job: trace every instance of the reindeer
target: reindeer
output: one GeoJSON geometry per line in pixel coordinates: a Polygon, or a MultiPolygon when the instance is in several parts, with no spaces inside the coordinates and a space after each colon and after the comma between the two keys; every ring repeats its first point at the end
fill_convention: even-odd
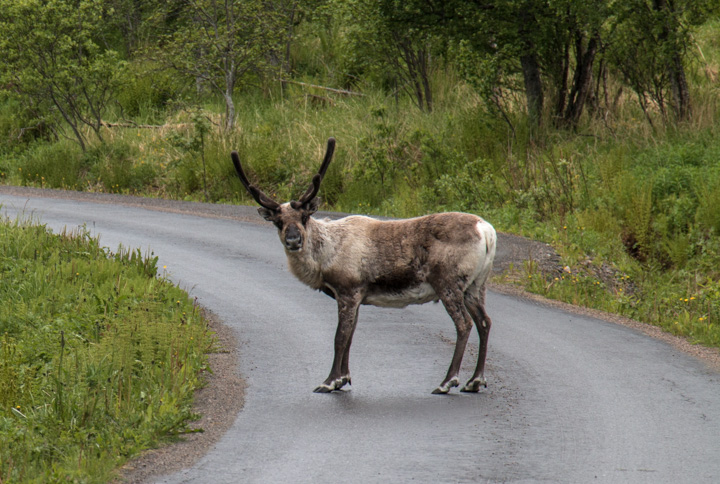
{"type": "Polygon", "coordinates": [[[474,322],[479,335],[479,351],[476,369],[472,377],[460,391],[477,393],[481,387],[487,387],[484,370],[491,321],[485,310],[485,286],[492,267],[496,249],[496,232],[490,224],[478,216],[465,213],[439,213],[410,219],[383,221],[363,216],[350,216],[337,220],[319,220],[311,217],[321,203],[317,194],[334,152],[335,139],[330,137],[323,163],[306,192],[298,200],[280,204],[250,183],[242,168],[237,152],[233,151],[231,157],[242,184],[260,206],[258,213],[276,226],[288,260],[290,270],[301,282],[334,298],[338,306],[338,323],[335,337],[333,365],[327,379],[315,389],[315,393],[329,393],[350,384],[349,352],[361,305],[403,308],[407,305],[441,301],[455,324],[457,335],[455,350],[446,377],[432,394],[445,394],[459,384],[458,373],[469,336],[474,322]]]}

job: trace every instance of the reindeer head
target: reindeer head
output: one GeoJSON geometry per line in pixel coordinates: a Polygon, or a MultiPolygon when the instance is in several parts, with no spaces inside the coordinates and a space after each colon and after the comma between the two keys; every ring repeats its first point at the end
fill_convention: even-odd
{"type": "Polygon", "coordinates": [[[281,204],[270,198],[254,185],[250,184],[241,166],[238,152],[232,151],[231,157],[239,178],[246,189],[261,207],[257,210],[261,216],[272,223],[277,227],[279,236],[286,250],[292,252],[302,250],[306,239],[306,229],[309,218],[318,208],[320,200],[317,196],[320,185],[333,155],[335,146],[335,138],[328,138],[327,147],[325,156],[319,171],[313,176],[311,185],[298,201],[292,201],[281,204]]]}

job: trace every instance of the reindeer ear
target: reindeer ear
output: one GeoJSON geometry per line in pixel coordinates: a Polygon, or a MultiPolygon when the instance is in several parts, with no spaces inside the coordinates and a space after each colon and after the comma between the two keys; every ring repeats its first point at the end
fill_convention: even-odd
{"type": "Polygon", "coordinates": [[[306,211],[310,214],[315,213],[318,209],[322,201],[319,197],[314,197],[313,199],[308,202],[307,203],[304,207],[306,211]]]}
{"type": "Polygon", "coordinates": [[[265,220],[269,221],[273,221],[275,216],[276,212],[267,208],[263,207],[258,207],[258,212],[265,220]]]}

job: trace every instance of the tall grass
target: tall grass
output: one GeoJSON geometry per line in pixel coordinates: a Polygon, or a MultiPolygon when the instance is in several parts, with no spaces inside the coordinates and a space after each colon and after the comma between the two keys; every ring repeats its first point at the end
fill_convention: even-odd
{"type": "Polygon", "coordinates": [[[180,434],[191,415],[192,391],[202,384],[201,375],[212,340],[205,323],[187,294],[157,275],[157,258],[121,248],[117,253],[110,253],[84,231],[54,235],[41,226],[4,220],[0,224],[0,443],[0,482],[106,482],[120,464],[135,453],[180,434]]]}

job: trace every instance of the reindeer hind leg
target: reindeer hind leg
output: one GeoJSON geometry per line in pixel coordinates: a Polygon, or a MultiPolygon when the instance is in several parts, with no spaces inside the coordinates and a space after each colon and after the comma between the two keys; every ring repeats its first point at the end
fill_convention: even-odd
{"type": "Polygon", "coordinates": [[[455,324],[457,336],[455,349],[451,363],[446,376],[442,383],[431,393],[435,394],[447,394],[452,387],[459,386],[459,381],[458,374],[473,322],[463,301],[463,294],[460,290],[455,291],[445,290],[437,294],[442,294],[440,298],[448,313],[455,324]]]}
{"type": "Polygon", "coordinates": [[[461,390],[463,392],[478,392],[481,387],[487,387],[487,381],[484,375],[484,369],[487,352],[487,347],[490,329],[492,324],[491,320],[485,310],[485,283],[478,285],[473,284],[465,295],[465,305],[471,315],[477,329],[479,337],[478,359],[475,372],[472,377],[461,390]]]}

